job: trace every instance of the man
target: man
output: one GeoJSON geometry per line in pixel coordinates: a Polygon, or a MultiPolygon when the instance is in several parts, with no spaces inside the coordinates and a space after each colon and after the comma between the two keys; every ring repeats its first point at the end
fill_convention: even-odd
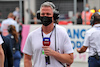
{"type": "Polygon", "coordinates": [[[89,55],[88,62],[89,66],[87,67],[100,67],[100,40],[99,42],[100,38],[100,13],[98,12],[97,12],[93,14],[91,18],[91,23],[93,27],[87,31],[86,32],[85,38],[83,46],[79,49],[78,47],[77,52],[82,53],[86,51],[88,47],[89,51],[88,53],[89,55]]]}
{"type": "Polygon", "coordinates": [[[14,17],[13,13],[9,13],[8,15],[8,19],[7,19],[3,21],[2,20],[1,27],[1,31],[4,36],[7,36],[8,34],[7,29],[9,25],[13,25],[17,28],[16,29],[18,33],[18,28],[17,23],[18,22],[14,21],[14,17]]]}
{"type": "Polygon", "coordinates": [[[84,25],[87,24],[85,25],[90,25],[90,22],[92,14],[90,11],[89,5],[87,4],[86,3],[85,10],[86,11],[82,11],[82,22],[83,20],[82,24],[84,25]]]}
{"type": "Polygon", "coordinates": [[[16,22],[19,17],[20,15],[20,11],[19,13],[20,10],[19,7],[16,7],[14,12],[13,13],[13,14],[15,17],[16,22]]]}
{"type": "Polygon", "coordinates": [[[32,63],[31,60],[33,55],[33,63],[34,61],[33,67],[64,67],[63,63],[64,65],[64,63],[69,64],[69,65],[73,63],[73,51],[72,47],[71,42],[68,35],[65,30],[65,28],[59,26],[54,24],[55,19],[56,21],[57,16],[56,19],[55,17],[58,14],[53,12],[57,12],[55,10],[55,5],[53,3],[49,2],[46,2],[42,4],[40,8],[40,19],[43,25],[41,25],[43,26],[39,28],[30,33],[27,38],[24,49],[23,50],[25,56],[24,57],[24,67],[32,67],[32,63]]]}
{"type": "Polygon", "coordinates": [[[1,39],[1,34],[0,37],[0,67],[4,67],[4,53],[1,45],[3,42],[2,37],[1,39]]]}

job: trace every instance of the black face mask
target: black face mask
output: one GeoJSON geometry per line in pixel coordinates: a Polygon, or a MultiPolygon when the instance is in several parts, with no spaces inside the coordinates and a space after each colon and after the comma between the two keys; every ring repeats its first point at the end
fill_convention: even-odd
{"type": "Polygon", "coordinates": [[[46,26],[47,26],[52,23],[52,17],[42,16],[44,17],[40,17],[40,19],[43,25],[46,26]]]}

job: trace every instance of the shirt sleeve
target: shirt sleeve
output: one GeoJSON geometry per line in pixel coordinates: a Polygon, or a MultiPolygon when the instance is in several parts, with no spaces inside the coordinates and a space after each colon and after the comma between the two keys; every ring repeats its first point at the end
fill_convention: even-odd
{"type": "Polygon", "coordinates": [[[32,49],[31,38],[30,40],[31,36],[30,38],[29,34],[26,40],[25,45],[23,51],[25,54],[32,55],[33,54],[32,49]]]}
{"type": "Polygon", "coordinates": [[[90,33],[88,33],[86,32],[84,41],[83,46],[89,46],[89,41],[90,33]]]}
{"type": "Polygon", "coordinates": [[[0,37],[0,46],[4,41],[2,39],[1,34],[0,37]]]}
{"type": "Polygon", "coordinates": [[[15,27],[17,32],[19,32],[19,30],[18,27],[19,29],[17,22],[15,20],[15,27]]]}
{"type": "Polygon", "coordinates": [[[3,31],[3,28],[4,24],[3,26],[4,22],[2,22],[1,25],[1,31],[3,31]]]}
{"type": "Polygon", "coordinates": [[[64,38],[64,53],[65,53],[69,54],[74,52],[73,49],[70,38],[69,37],[67,33],[66,34],[64,38]]]}

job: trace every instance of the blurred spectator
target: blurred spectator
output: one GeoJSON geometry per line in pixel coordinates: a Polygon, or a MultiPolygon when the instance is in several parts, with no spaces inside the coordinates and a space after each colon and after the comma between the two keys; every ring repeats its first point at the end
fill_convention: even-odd
{"type": "Polygon", "coordinates": [[[90,10],[92,13],[98,12],[98,11],[95,6],[94,8],[90,10]]]}
{"type": "MultiPolygon", "coordinates": [[[[32,21],[31,24],[37,24],[37,18],[35,14],[35,13],[32,12],[32,10],[30,10],[31,20],[33,19],[33,23],[32,21]]],[[[29,13],[29,9],[25,10],[29,13]]]]}
{"type": "Polygon", "coordinates": [[[86,25],[90,25],[90,21],[92,14],[90,11],[90,8],[88,4],[86,4],[85,9],[85,11],[82,11],[82,22],[83,20],[82,24],[85,25],[86,22],[86,25]]]}
{"type": "MultiPolygon", "coordinates": [[[[2,45],[3,50],[4,52],[5,58],[4,63],[4,67],[13,67],[13,55],[11,49],[11,43],[9,39],[10,38],[5,37],[1,35],[1,36],[4,42],[2,45]]],[[[1,31],[0,33],[1,34],[1,31]]]]}
{"type": "Polygon", "coordinates": [[[98,12],[97,8],[95,6],[94,8],[95,12],[98,12]]]}
{"type": "Polygon", "coordinates": [[[9,13],[8,15],[8,19],[7,19],[3,21],[2,20],[1,26],[1,30],[3,35],[6,36],[8,35],[8,30],[7,32],[8,25],[13,25],[17,28],[16,29],[18,33],[18,28],[17,23],[14,19],[14,17],[13,13],[9,13]]]}
{"type": "Polygon", "coordinates": [[[71,17],[71,20],[73,24],[74,24],[76,16],[77,15],[73,15],[73,17],[71,17]]]}
{"type": "Polygon", "coordinates": [[[19,7],[16,7],[14,12],[13,13],[14,17],[15,15],[15,20],[17,20],[18,19],[20,15],[19,11],[19,7]]]}
{"type": "Polygon", "coordinates": [[[77,16],[77,24],[82,24],[81,12],[80,14],[78,11],[76,18],[77,16]]]}
{"type": "Polygon", "coordinates": [[[18,32],[19,35],[22,41],[22,34],[21,36],[22,30],[22,24],[19,20],[19,17],[17,20],[18,32]]]}
{"type": "MultiPolygon", "coordinates": [[[[22,23],[19,21],[19,17],[17,20],[18,32],[18,34],[20,39],[20,43],[22,40],[22,23]]],[[[22,57],[23,55],[23,54],[19,48],[21,55],[22,57]]]]}
{"type": "Polygon", "coordinates": [[[0,36],[0,67],[4,67],[4,53],[2,47],[2,45],[1,45],[3,42],[2,37],[1,39],[1,34],[0,36]]]}
{"type": "MultiPolygon", "coordinates": [[[[15,18],[15,20],[17,23],[18,30],[18,34],[20,39],[20,43],[22,39],[22,34],[21,36],[22,32],[22,23],[20,21],[19,12],[19,8],[17,6],[16,9],[13,13],[15,18]]],[[[23,56],[23,54],[20,49],[19,49],[22,56],[23,56]]]]}
{"type": "Polygon", "coordinates": [[[77,24],[82,24],[82,18],[81,18],[81,13],[79,12],[76,13],[76,15],[73,15],[73,17],[71,17],[71,21],[72,21],[72,23],[74,24],[75,20],[77,20],[77,24]],[[75,19],[76,18],[76,19],[75,19]]]}
{"type": "Polygon", "coordinates": [[[20,22],[19,13],[19,9],[20,8],[16,7],[16,11],[13,12],[14,18],[17,23],[18,31],[18,33],[21,39],[22,39],[21,33],[22,31],[22,23],[20,22]]]}
{"type": "Polygon", "coordinates": [[[9,35],[7,36],[10,40],[12,43],[11,42],[11,47],[13,52],[14,62],[14,67],[20,67],[20,63],[21,55],[19,50],[20,48],[20,43],[21,45],[20,40],[20,38],[19,40],[18,34],[15,28],[15,26],[11,25],[9,25],[8,28],[9,35]]]}
{"type": "Polygon", "coordinates": [[[0,10],[0,17],[1,19],[2,12],[0,10]]]}

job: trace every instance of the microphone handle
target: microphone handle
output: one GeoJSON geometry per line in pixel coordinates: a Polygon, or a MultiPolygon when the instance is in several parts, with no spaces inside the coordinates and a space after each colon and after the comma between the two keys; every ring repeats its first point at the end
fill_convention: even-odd
{"type": "Polygon", "coordinates": [[[49,64],[50,64],[50,57],[46,55],[45,57],[46,65],[49,64]]]}

